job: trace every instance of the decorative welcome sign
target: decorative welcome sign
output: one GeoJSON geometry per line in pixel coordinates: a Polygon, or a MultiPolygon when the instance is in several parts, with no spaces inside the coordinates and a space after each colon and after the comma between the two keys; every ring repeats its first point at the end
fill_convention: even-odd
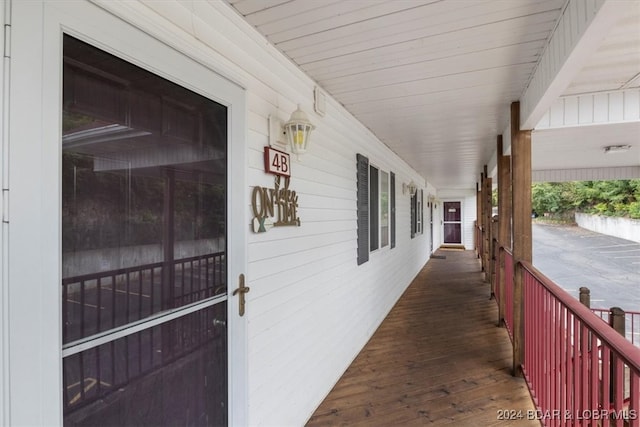
{"type": "Polygon", "coordinates": [[[269,147],[265,147],[265,172],[275,174],[274,187],[270,188],[255,186],[252,193],[252,205],[253,215],[252,228],[255,233],[267,232],[271,227],[286,226],[300,226],[300,220],[297,215],[298,203],[298,197],[295,191],[289,189],[290,181],[290,161],[289,154],[269,147]]]}

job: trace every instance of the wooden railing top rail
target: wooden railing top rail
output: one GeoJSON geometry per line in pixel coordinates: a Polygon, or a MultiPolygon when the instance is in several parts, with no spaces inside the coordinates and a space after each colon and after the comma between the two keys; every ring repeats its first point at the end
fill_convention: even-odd
{"type": "Polygon", "coordinates": [[[624,337],[611,328],[589,309],[543,274],[531,264],[524,261],[519,261],[521,266],[538,280],[543,287],[544,287],[563,304],[578,318],[587,326],[596,337],[607,344],[624,362],[631,369],[640,375],[640,348],[636,347],[624,337]]]}
{"type": "Polygon", "coordinates": [[[508,248],[502,245],[499,245],[499,250],[502,250],[506,252],[510,255],[513,256],[513,252],[508,248]]]}

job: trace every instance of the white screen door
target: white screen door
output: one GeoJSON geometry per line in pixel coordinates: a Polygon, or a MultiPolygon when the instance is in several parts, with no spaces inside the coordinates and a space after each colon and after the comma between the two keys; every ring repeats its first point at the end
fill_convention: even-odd
{"type": "Polygon", "coordinates": [[[147,18],[127,13],[129,3],[45,2],[36,1],[12,3],[11,114],[10,152],[13,214],[11,228],[10,322],[21,329],[10,337],[10,424],[21,425],[64,424],[157,425],[246,425],[247,407],[246,322],[238,313],[237,298],[228,298],[246,267],[246,140],[246,94],[241,87],[214,71],[214,58],[185,44],[175,49],[175,35],[165,28],[148,25],[147,18]]]}
{"type": "Polygon", "coordinates": [[[227,371],[227,287],[226,244],[227,108],[70,36],[64,36],[62,143],[62,253],[63,399],[66,425],[226,425],[228,420],[227,371]]]}
{"type": "Polygon", "coordinates": [[[443,223],[444,233],[444,244],[462,244],[462,221],[461,202],[444,202],[443,205],[444,214],[443,215],[444,219],[443,223]]]}

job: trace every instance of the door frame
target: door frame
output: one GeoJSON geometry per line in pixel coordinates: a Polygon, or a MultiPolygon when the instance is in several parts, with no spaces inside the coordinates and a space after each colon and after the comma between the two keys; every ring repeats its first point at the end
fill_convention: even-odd
{"type": "Polygon", "coordinates": [[[434,248],[434,216],[433,218],[434,210],[434,201],[430,197],[428,202],[429,206],[429,219],[430,251],[430,255],[433,254],[434,248]]]}
{"type": "Polygon", "coordinates": [[[140,24],[133,25],[89,2],[66,1],[52,2],[42,1],[14,2],[11,6],[11,44],[10,119],[9,124],[11,215],[8,243],[9,262],[8,287],[9,322],[8,359],[10,378],[3,385],[8,391],[6,415],[11,424],[62,424],[62,377],[61,272],[61,153],[62,39],[64,33],[71,35],[228,107],[227,212],[227,313],[229,374],[228,407],[229,425],[246,425],[248,420],[247,341],[246,318],[238,316],[238,299],[230,296],[237,285],[239,274],[247,272],[247,202],[246,93],[244,88],[218,72],[208,63],[204,53],[182,53],[170,46],[176,35],[157,25],[155,32],[143,31],[140,27],[149,25],[147,16],[131,15],[128,20],[138,20],[140,24]]]}
{"type": "MultiPolygon", "coordinates": [[[[442,241],[444,245],[463,245],[464,239],[464,201],[459,199],[446,199],[442,201],[442,241]],[[445,242],[445,232],[444,227],[446,222],[445,205],[447,203],[460,203],[460,222],[459,220],[460,228],[460,242],[445,242]]],[[[448,222],[451,223],[451,221],[448,222]]]]}

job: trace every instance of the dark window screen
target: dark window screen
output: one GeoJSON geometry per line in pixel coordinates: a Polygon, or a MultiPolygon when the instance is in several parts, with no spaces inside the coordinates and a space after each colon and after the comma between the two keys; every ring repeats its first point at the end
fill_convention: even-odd
{"type": "Polygon", "coordinates": [[[173,83],[71,37],[64,36],[62,152],[62,283],[64,415],[65,425],[227,425],[226,265],[226,186],[227,108],[173,83]]]}

